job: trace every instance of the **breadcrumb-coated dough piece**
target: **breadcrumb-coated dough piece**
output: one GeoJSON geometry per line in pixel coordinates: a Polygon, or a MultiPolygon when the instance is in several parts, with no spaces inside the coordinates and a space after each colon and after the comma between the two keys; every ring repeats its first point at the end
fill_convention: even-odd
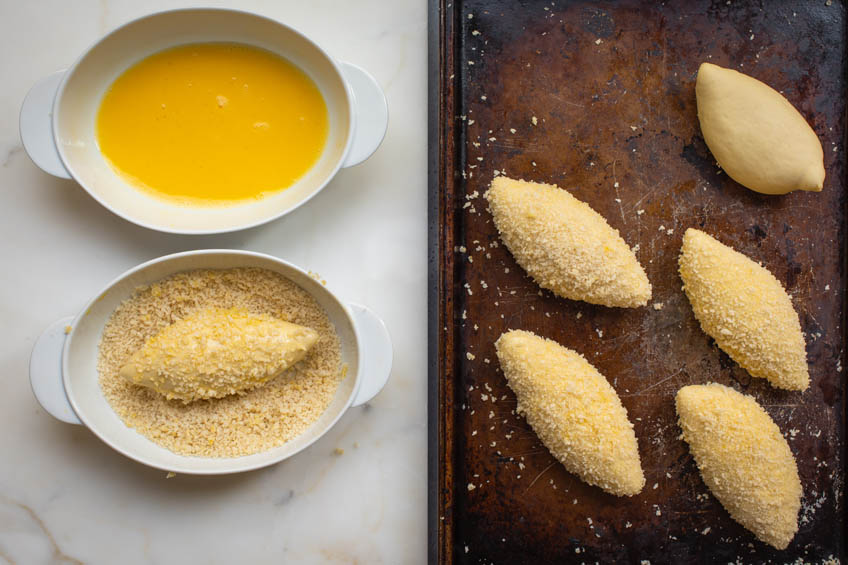
{"type": "Polygon", "coordinates": [[[651,296],[651,285],[636,256],[614,228],[587,204],[575,198],[568,192],[553,185],[517,180],[499,176],[494,178],[486,194],[495,224],[502,239],[521,267],[530,274],[539,285],[565,298],[612,307],[636,307],[646,305],[651,296]]]}
{"type": "Polygon", "coordinates": [[[784,194],[795,190],[822,191],[825,174],[821,142],[803,116],[778,92],[762,82],[742,73],[709,63],[702,63],[699,69],[696,82],[697,110],[703,136],[714,157],[729,176],[747,188],[764,194],[784,194]]]}
{"type": "Polygon", "coordinates": [[[640,492],[645,484],[635,433],[618,395],[603,375],[580,354],[553,341],[523,330],[513,330],[502,334],[495,344],[498,358],[509,385],[518,398],[517,412],[525,417],[542,442],[565,467],[588,484],[595,485],[614,495],[631,496],[640,492]]]}
{"type": "Polygon", "coordinates": [[[704,332],[711,336],[722,350],[753,376],[767,379],[773,386],[790,390],[805,390],[809,384],[809,375],[804,341],[798,315],[781,283],[764,267],[701,231],[689,227],[685,233],[679,262],[679,271],[684,284],[684,291],[704,332]]]}
{"type": "Polygon", "coordinates": [[[170,399],[179,399],[188,402],[201,399],[219,398],[232,394],[241,393],[265,383],[302,359],[318,339],[318,334],[312,329],[280,320],[266,314],[253,314],[244,309],[207,308],[190,315],[167,327],[147,341],[120,370],[120,375],[129,382],[150,388],[170,399]]]}
{"type": "Polygon", "coordinates": [[[689,385],[679,390],[676,396],[676,406],[683,439],[687,442],[705,483],[733,518],[763,541],[779,549],[786,549],[798,529],[797,519],[802,492],[795,459],[786,440],[775,423],[755,399],[726,386],[715,383],[704,385],[689,385]]]}

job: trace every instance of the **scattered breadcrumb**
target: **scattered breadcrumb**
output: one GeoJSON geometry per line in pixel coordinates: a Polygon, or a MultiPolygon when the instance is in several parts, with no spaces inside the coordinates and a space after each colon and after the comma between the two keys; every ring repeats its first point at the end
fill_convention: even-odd
{"type": "Polygon", "coordinates": [[[332,399],[346,369],[342,367],[339,340],[327,315],[310,294],[281,275],[265,269],[241,268],[225,270],[196,270],[176,274],[148,286],[140,287],[114,311],[104,328],[99,351],[98,367],[101,388],[107,400],[124,423],[156,443],[179,454],[209,457],[234,457],[255,453],[279,446],[299,435],[320,417],[332,399]],[[145,341],[166,327],[195,312],[213,306],[228,308],[241,308],[312,328],[319,333],[318,341],[304,359],[268,383],[246,393],[213,400],[201,400],[187,404],[177,400],[170,401],[152,390],[131,384],[119,375],[119,370],[145,341]]]}
{"type": "Polygon", "coordinates": [[[66,325],[64,328],[64,334],[69,334],[72,330],[72,326],[70,325],[66,325]]]}
{"type": "Polygon", "coordinates": [[[653,309],[658,311],[663,309],[664,305],[664,303],[662,302],[657,302],[653,303],[653,309]]]}

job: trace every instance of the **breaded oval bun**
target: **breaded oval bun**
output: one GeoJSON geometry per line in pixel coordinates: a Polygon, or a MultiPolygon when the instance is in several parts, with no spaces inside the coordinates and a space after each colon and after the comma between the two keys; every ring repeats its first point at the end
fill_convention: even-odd
{"type": "Polygon", "coordinates": [[[525,417],[542,442],[566,468],[587,483],[619,496],[631,496],[640,492],[645,483],[633,427],[619,398],[604,376],[579,354],[556,343],[527,331],[513,330],[502,334],[495,344],[498,358],[509,385],[518,398],[517,412],[525,417]]]}
{"type": "Polygon", "coordinates": [[[790,390],[805,390],[810,383],[804,341],[798,316],[789,297],[781,284],[767,269],[703,232],[690,228],[685,232],[679,262],[679,271],[684,284],[684,291],[703,330],[715,340],[719,347],[754,377],[765,378],[774,386],[790,390]]]}
{"type": "Polygon", "coordinates": [[[319,338],[313,329],[287,322],[265,314],[255,314],[243,309],[207,308],[196,312],[174,323],[146,341],[121,369],[119,374],[128,382],[149,388],[171,399],[179,399],[185,402],[223,397],[228,395],[242,393],[265,383],[302,359],[319,338]]]}
{"type": "Polygon", "coordinates": [[[492,182],[490,188],[485,195],[501,238],[522,268],[529,273],[539,285],[563,297],[611,307],[636,307],[645,305],[651,296],[651,284],[632,250],[603,217],[565,190],[552,185],[524,181],[498,176],[492,182]]]}
{"type": "Polygon", "coordinates": [[[757,538],[779,549],[786,549],[798,529],[797,519],[802,491],[795,460],[787,442],[772,419],[754,399],[723,385],[713,384],[684,386],[676,395],[676,406],[683,439],[687,442],[705,483],[734,519],[755,534],[757,538]]]}
{"type": "Polygon", "coordinates": [[[730,177],[749,189],[766,194],[784,194],[795,190],[822,191],[825,175],[821,142],[802,115],[778,92],[762,82],[744,74],[709,63],[703,63],[699,69],[696,82],[696,95],[698,115],[703,136],[714,157],[730,177]]]}

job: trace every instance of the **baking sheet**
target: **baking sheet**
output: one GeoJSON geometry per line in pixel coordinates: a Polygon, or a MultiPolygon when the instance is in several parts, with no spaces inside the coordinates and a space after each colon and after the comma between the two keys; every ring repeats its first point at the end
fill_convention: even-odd
{"type": "Polygon", "coordinates": [[[837,2],[555,2],[469,1],[431,3],[431,234],[430,557],[443,563],[642,562],[815,562],[844,557],[845,351],[845,6],[837,2]],[[506,329],[529,329],[583,353],[613,383],[634,424],[648,485],[634,498],[616,498],[581,482],[557,463],[514,409],[516,402],[498,367],[493,342],[506,329]],[[653,285],[653,301],[644,309],[611,309],[562,299],[538,288],[499,241],[482,196],[495,174],[559,184],[603,214],[636,251],[653,285]],[[723,383],[756,397],[782,429],[796,457],[804,491],[798,533],[787,551],[773,550],[733,521],[704,485],[677,427],[673,399],[680,386],[711,381],[723,383]],[[767,266],[789,289],[806,335],[812,386],[804,393],[778,391],[738,367],[701,331],[681,290],[676,261],[685,228],[701,228],[767,266]],[[694,88],[697,67],[704,60],[748,73],[781,91],[809,121],[824,144],[827,177],[823,191],[768,198],[741,187],[720,171],[702,139],[696,115],[694,88]]]}

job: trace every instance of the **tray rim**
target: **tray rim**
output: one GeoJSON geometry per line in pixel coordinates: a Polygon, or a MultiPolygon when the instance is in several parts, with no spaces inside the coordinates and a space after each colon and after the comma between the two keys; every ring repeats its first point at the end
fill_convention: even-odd
{"type": "MultiPolygon", "coordinates": [[[[450,496],[453,492],[446,486],[449,481],[443,472],[440,464],[443,452],[445,434],[452,434],[452,430],[442,429],[442,420],[444,392],[441,385],[443,358],[439,355],[449,345],[441,340],[449,338],[449,332],[442,330],[447,320],[440,300],[445,282],[440,269],[443,257],[452,265],[451,254],[443,252],[451,247],[446,242],[444,229],[442,201],[441,181],[449,182],[445,168],[445,144],[453,141],[454,121],[449,117],[457,113],[444,113],[445,106],[451,99],[449,89],[456,84],[442,74],[442,68],[452,68],[446,61],[454,58],[457,47],[454,41],[453,27],[457,24],[456,3],[445,0],[427,0],[428,6],[428,103],[427,209],[428,219],[428,295],[427,428],[428,432],[427,481],[427,563],[453,563],[452,542],[452,517],[447,511],[443,516],[443,494],[450,496]]],[[[848,492],[843,491],[841,500],[843,519],[843,538],[848,538],[848,492]]],[[[845,231],[839,268],[848,276],[848,230],[845,231]]],[[[843,434],[848,435],[848,395],[843,394],[842,407],[843,434]]],[[[848,303],[840,316],[846,332],[843,348],[848,350],[848,303]]],[[[848,104],[842,119],[846,125],[843,135],[843,150],[848,147],[848,104]]],[[[843,213],[848,219],[848,194],[844,185],[843,213]]],[[[848,442],[843,442],[842,457],[844,466],[848,461],[848,442]]],[[[842,555],[836,557],[844,561],[848,555],[848,544],[844,544],[842,555]]],[[[848,81],[848,55],[843,70],[843,80],[848,81]]],[[[848,39],[848,18],[846,18],[845,33],[848,39]]],[[[848,1],[843,0],[843,9],[848,10],[848,1]]],[[[848,380],[847,375],[842,378],[843,388],[848,380]]],[[[842,47],[848,51],[848,44],[842,47]]]]}
{"type": "Polygon", "coordinates": [[[438,139],[438,117],[439,51],[439,0],[428,0],[427,14],[428,18],[428,66],[427,70],[428,110],[427,200],[428,228],[427,242],[428,248],[428,279],[427,336],[427,430],[428,434],[427,475],[427,563],[433,563],[437,561],[438,532],[433,521],[437,519],[438,498],[436,486],[438,478],[439,459],[437,438],[438,430],[438,410],[434,409],[438,402],[437,334],[438,314],[437,302],[439,293],[437,288],[438,264],[438,245],[436,240],[438,221],[438,204],[433,184],[439,182],[437,177],[439,154],[433,148],[438,139]]]}
{"type": "Polygon", "coordinates": [[[440,519],[441,421],[440,359],[440,328],[442,311],[440,306],[441,286],[440,266],[441,250],[439,243],[441,228],[440,183],[442,176],[442,146],[443,134],[441,109],[444,98],[441,72],[444,34],[444,27],[442,19],[446,15],[445,0],[428,0],[428,231],[428,362],[427,427],[428,431],[427,556],[427,563],[441,563],[444,522],[440,519]]]}

